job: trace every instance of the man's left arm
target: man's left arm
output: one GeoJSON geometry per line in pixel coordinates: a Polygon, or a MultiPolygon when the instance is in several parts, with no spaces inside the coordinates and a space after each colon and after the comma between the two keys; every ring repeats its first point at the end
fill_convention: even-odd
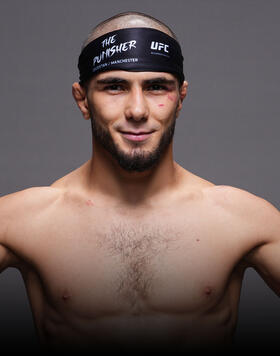
{"type": "Polygon", "coordinates": [[[255,236],[257,244],[246,256],[244,259],[248,265],[254,268],[259,274],[270,288],[280,297],[280,212],[274,205],[263,199],[256,199],[254,209],[252,209],[251,221],[255,220],[251,230],[255,236]]]}

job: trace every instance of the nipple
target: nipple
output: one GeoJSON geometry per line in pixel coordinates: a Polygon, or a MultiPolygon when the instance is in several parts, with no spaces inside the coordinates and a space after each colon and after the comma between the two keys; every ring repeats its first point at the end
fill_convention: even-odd
{"type": "Polygon", "coordinates": [[[207,286],[204,290],[205,294],[208,296],[210,296],[212,293],[212,288],[209,286],[207,286]]]}
{"type": "Polygon", "coordinates": [[[65,302],[66,301],[70,299],[70,294],[67,290],[63,292],[65,293],[62,294],[62,298],[65,302]]]}

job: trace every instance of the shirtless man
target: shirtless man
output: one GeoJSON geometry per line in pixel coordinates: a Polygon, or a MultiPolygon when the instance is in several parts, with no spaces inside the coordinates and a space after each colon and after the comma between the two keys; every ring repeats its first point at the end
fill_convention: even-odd
{"type": "Polygon", "coordinates": [[[187,82],[183,79],[180,67],[181,56],[172,31],[159,21],[138,13],[118,14],[98,25],[89,36],[85,44],[89,51],[79,61],[81,81],[73,84],[73,96],[84,118],[91,119],[93,134],[93,154],[90,160],[77,169],[46,187],[32,187],[0,198],[0,255],[1,271],[11,266],[18,268],[24,280],[40,342],[51,350],[79,349],[84,350],[184,350],[223,347],[231,344],[236,326],[242,278],[247,267],[254,267],[276,294],[280,296],[280,212],[269,202],[246,191],[230,186],[218,186],[186,170],[173,160],[172,143],[175,124],[187,92],[187,82]],[[144,52],[146,66],[135,59],[134,48],[144,52]],[[151,43],[153,53],[145,54],[142,39],[151,43]],[[166,70],[162,71],[163,59],[167,58],[166,70]],[[94,76],[91,68],[93,64],[97,68],[94,76]],[[169,61],[174,52],[177,57],[169,61]]]}

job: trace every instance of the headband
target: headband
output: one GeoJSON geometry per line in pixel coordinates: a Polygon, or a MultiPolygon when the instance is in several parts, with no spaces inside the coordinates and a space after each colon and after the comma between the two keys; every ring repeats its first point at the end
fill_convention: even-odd
{"type": "Polygon", "coordinates": [[[167,72],[174,74],[178,79],[181,84],[184,80],[183,65],[183,58],[180,45],[175,39],[161,31],[150,28],[126,28],[107,33],[90,42],[82,51],[79,57],[78,66],[80,75],[79,79],[81,84],[83,84],[94,75],[101,72],[112,70],[120,70],[140,72],[144,71],[167,72]]]}

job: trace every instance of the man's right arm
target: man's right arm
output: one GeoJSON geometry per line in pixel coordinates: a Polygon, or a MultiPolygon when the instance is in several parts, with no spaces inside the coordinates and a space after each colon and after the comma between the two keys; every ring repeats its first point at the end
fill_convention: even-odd
{"type": "Polygon", "coordinates": [[[15,205],[18,198],[20,192],[16,192],[7,195],[0,198],[0,272],[4,271],[8,267],[15,266],[18,260],[12,251],[6,246],[8,227],[10,222],[12,224],[13,205],[15,205]]]}
{"type": "Polygon", "coordinates": [[[32,187],[0,197],[0,272],[9,267],[18,267],[21,261],[13,249],[13,240],[15,236],[21,238],[21,234],[34,218],[43,209],[49,206],[59,196],[57,188],[45,187],[32,187]]]}
{"type": "MultiPolygon", "coordinates": [[[[0,244],[0,273],[8,267],[9,267],[10,263],[10,254],[7,248],[0,244]]],[[[1,230],[0,233],[1,235],[1,230]]]]}

